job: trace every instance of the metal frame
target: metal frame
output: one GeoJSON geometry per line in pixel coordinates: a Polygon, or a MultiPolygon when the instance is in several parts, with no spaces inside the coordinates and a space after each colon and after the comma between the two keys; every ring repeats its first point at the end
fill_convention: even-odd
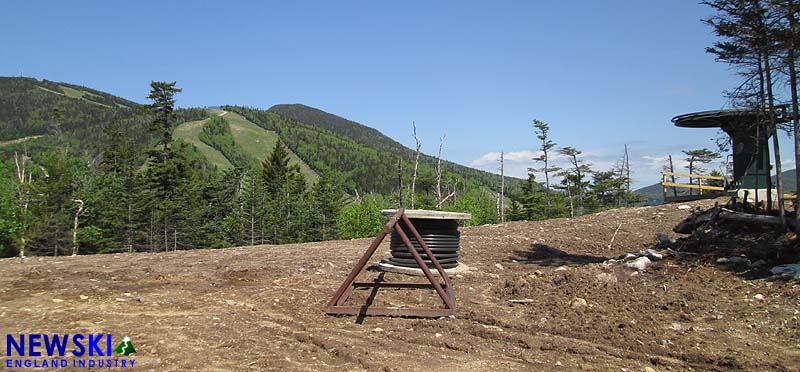
{"type": "Polygon", "coordinates": [[[455,294],[449,277],[409,219],[405,214],[405,209],[400,208],[388,221],[327,304],[326,313],[332,315],[387,316],[422,317],[437,317],[455,315],[455,294]],[[396,231],[430,283],[415,283],[391,282],[378,280],[369,282],[356,282],[355,280],[384,239],[392,230],[396,231]],[[371,306],[370,302],[361,306],[344,306],[345,301],[350,297],[354,288],[372,288],[376,291],[380,288],[391,288],[434,289],[444,303],[444,308],[392,307],[383,307],[371,306]],[[431,261],[443,280],[441,284],[434,276],[423,260],[398,222],[402,220],[411,232],[431,261]]]}

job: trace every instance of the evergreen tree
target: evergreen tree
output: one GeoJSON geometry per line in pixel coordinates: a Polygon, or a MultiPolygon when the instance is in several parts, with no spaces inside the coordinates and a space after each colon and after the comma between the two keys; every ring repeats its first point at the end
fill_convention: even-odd
{"type": "Polygon", "coordinates": [[[304,235],[306,232],[299,220],[307,216],[301,213],[305,199],[305,182],[297,165],[289,165],[290,155],[284,146],[278,141],[269,157],[262,164],[261,176],[265,191],[267,211],[264,224],[267,241],[274,244],[296,241],[297,237],[304,235]]]}
{"type": "Polygon", "coordinates": [[[567,191],[570,203],[570,216],[574,216],[574,200],[577,200],[578,214],[579,215],[584,213],[584,197],[586,194],[586,189],[589,185],[587,177],[592,171],[588,164],[578,157],[582,152],[570,146],[559,149],[559,153],[566,156],[572,167],[564,170],[560,175],[563,177],[561,182],[563,186],[567,191]]]}
{"type": "Polygon", "coordinates": [[[249,245],[263,244],[265,236],[262,234],[265,230],[263,223],[265,222],[266,206],[267,201],[263,179],[262,177],[255,176],[252,171],[244,175],[242,182],[242,192],[240,205],[241,227],[242,234],[240,242],[249,245]]]}
{"type": "Polygon", "coordinates": [[[558,172],[561,168],[549,166],[550,157],[549,156],[552,150],[556,145],[549,137],[549,131],[550,129],[548,124],[537,119],[533,119],[533,124],[536,129],[536,136],[541,142],[539,150],[541,154],[532,160],[543,163],[543,167],[539,168],[532,168],[528,171],[541,172],[545,174],[545,190],[550,190],[550,179],[549,177],[551,173],[558,172]]]}
{"type": "Polygon", "coordinates": [[[151,91],[147,98],[152,101],[150,109],[154,116],[153,120],[150,126],[150,132],[160,135],[159,142],[162,146],[161,159],[162,163],[167,161],[170,155],[170,145],[172,142],[172,133],[175,120],[174,110],[175,102],[174,95],[182,90],[176,87],[176,82],[161,82],[151,81],[151,91]]]}
{"type": "Polygon", "coordinates": [[[9,161],[0,161],[0,257],[14,257],[17,253],[16,242],[22,229],[22,224],[19,218],[20,210],[17,200],[17,189],[13,174],[13,163],[9,161]]]}
{"type": "MultiPolygon", "coordinates": [[[[175,87],[175,82],[155,82],[151,82],[151,93],[147,98],[153,101],[150,107],[154,117],[149,130],[159,136],[159,143],[162,147],[161,153],[153,150],[150,154],[150,161],[147,168],[149,181],[148,187],[152,192],[151,219],[159,221],[160,226],[162,249],[176,248],[177,227],[174,219],[178,206],[178,200],[177,191],[180,184],[188,175],[187,160],[184,156],[176,157],[172,144],[172,127],[175,122],[174,113],[174,94],[182,90],[175,87]]],[[[186,151],[180,145],[179,150],[186,151]]],[[[151,236],[155,235],[151,231],[151,236]]]]}
{"type": "Polygon", "coordinates": [[[312,205],[311,212],[314,217],[313,219],[315,236],[315,240],[331,240],[337,238],[336,218],[339,214],[343,206],[343,194],[340,189],[334,183],[333,175],[329,172],[322,172],[317,182],[313,187],[311,192],[313,200],[312,205]]]}
{"type": "MultiPolygon", "coordinates": [[[[695,174],[701,174],[707,171],[700,165],[710,163],[721,156],[718,152],[712,151],[706,148],[690,150],[684,150],[683,152],[687,157],[683,160],[687,161],[686,169],[687,169],[690,175],[695,174]]],[[[694,191],[690,188],[690,196],[694,191]]],[[[690,184],[693,183],[692,178],[690,178],[690,184]]],[[[698,178],[698,186],[701,181],[698,178]]]]}

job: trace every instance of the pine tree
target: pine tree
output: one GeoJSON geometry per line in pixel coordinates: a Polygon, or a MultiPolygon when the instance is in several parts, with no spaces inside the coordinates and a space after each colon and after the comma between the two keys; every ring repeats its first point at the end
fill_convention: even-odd
{"type": "MultiPolygon", "coordinates": [[[[712,151],[706,148],[701,148],[703,149],[687,150],[682,151],[687,157],[684,159],[687,163],[686,168],[690,175],[695,174],[701,174],[707,170],[697,164],[707,164],[722,156],[717,152],[712,151]]],[[[690,185],[694,180],[690,177],[690,185]]],[[[702,181],[698,178],[698,184],[702,181]]],[[[690,195],[694,192],[690,189],[690,195]]]]}
{"type": "Polygon", "coordinates": [[[582,152],[572,147],[567,146],[558,150],[560,154],[566,156],[572,167],[564,170],[561,174],[563,178],[561,183],[565,188],[569,196],[570,206],[570,217],[574,216],[574,210],[573,201],[577,199],[578,213],[579,215],[584,213],[584,199],[586,188],[590,185],[586,178],[592,171],[589,164],[586,164],[579,156],[582,152]]]}
{"type": "Polygon", "coordinates": [[[149,188],[153,191],[152,217],[159,221],[162,237],[163,249],[175,248],[177,244],[175,239],[178,235],[174,218],[177,208],[177,190],[180,184],[187,175],[186,158],[176,158],[172,146],[172,133],[175,120],[174,116],[175,94],[182,90],[175,87],[175,82],[153,82],[151,84],[151,93],[147,98],[153,101],[150,107],[154,117],[150,127],[150,132],[159,136],[159,142],[162,147],[161,152],[151,151],[148,167],[149,188]]]}
{"type": "Polygon", "coordinates": [[[314,224],[313,229],[315,233],[315,240],[331,240],[336,239],[337,235],[336,222],[336,217],[340,213],[343,206],[343,194],[340,189],[334,183],[333,175],[329,172],[322,172],[317,182],[313,187],[311,192],[313,200],[311,212],[314,216],[313,220],[314,224]]]}
{"type": "Polygon", "coordinates": [[[290,156],[288,150],[278,141],[269,157],[262,164],[261,176],[265,191],[267,212],[265,216],[264,225],[267,241],[277,244],[289,242],[295,240],[297,236],[304,235],[305,231],[292,230],[292,227],[298,227],[298,220],[303,217],[301,206],[304,206],[305,196],[305,182],[297,165],[289,165],[290,156]]]}
{"type": "Polygon", "coordinates": [[[154,118],[150,126],[150,132],[160,135],[159,142],[162,147],[161,158],[161,162],[166,162],[169,158],[171,152],[170,145],[172,142],[172,133],[175,120],[174,115],[175,100],[173,96],[183,90],[176,87],[176,82],[161,82],[151,81],[151,93],[146,97],[152,101],[150,109],[154,116],[154,118]]]}

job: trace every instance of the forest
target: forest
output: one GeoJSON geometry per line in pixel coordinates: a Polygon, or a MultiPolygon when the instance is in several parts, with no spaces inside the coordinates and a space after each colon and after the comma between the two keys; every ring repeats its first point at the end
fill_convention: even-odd
{"type": "Polygon", "coordinates": [[[549,135],[549,124],[534,120],[531,139],[540,144],[541,156],[531,160],[542,168],[532,168],[528,180],[505,178],[447,162],[439,156],[420,155],[373,130],[358,132],[358,124],[305,106],[265,110],[236,106],[223,106],[220,111],[199,108],[178,109],[175,102],[181,90],[175,82],[153,82],[146,106],[83,87],[25,78],[1,78],[4,89],[0,95],[0,118],[3,122],[0,173],[0,256],[61,255],[125,252],[151,252],[264,244],[277,244],[374,236],[384,222],[380,209],[403,207],[471,212],[470,225],[575,216],[639,202],[640,198],[630,190],[629,173],[624,159],[613,170],[595,171],[581,157],[581,151],[569,146],[558,148],[549,135]],[[280,138],[261,162],[237,144],[225,114],[235,113],[280,138]],[[223,154],[233,167],[223,169],[211,164],[195,145],[172,136],[177,125],[201,120],[200,141],[223,154]],[[571,166],[561,169],[552,166],[547,157],[557,153],[569,157],[571,166]],[[294,155],[315,172],[313,181],[289,160],[294,155]],[[534,172],[544,172],[546,180],[537,181],[534,172]]]}

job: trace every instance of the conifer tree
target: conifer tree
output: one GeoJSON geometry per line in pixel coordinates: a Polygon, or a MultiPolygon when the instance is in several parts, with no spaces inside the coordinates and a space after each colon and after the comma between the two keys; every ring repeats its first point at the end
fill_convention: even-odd
{"type": "Polygon", "coordinates": [[[341,189],[334,184],[333,175],[328,171],[321,173],[317,182],[313,187],[311,192],[313,200],[312,207],[310,212],[313,216],[315,240],[331,240],[337,238],[336,219],[343,206],[341,189]]]}

